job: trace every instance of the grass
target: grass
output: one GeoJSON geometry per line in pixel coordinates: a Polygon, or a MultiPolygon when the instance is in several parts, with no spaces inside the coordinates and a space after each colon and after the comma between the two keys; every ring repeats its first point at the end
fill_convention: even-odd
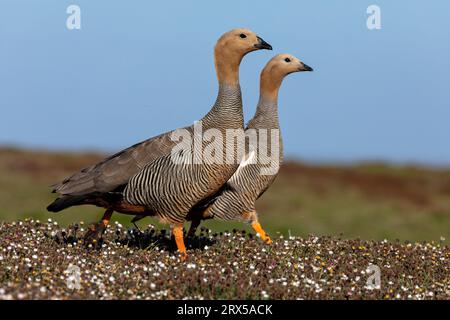
{"type": "MultiPolygon", "coordinates": [[[[396,239],[414,241],[438,241],[442,237],[446,238],[445,243],[449,244],[450,216],[450,169],[427,168],[416,166],[395,166],[378,163],[357,164],[352,166],[314,165],[292,162],[283,165],[279,176],[273,185],[256,204],[263,227],[271,234],[295,235],[305,237],[309,234],[339,236],[371,240],[396,239]]],[[[87,206],[72,208],[57,214],[47,213],[45,208],[56,196],[50,193],[49,185],[59,181],[79,169],[102,159],[104,155],[92,153],[71,153],[22,150],[4,147],[0,152],[0,221],[14,221],[18,219],[32,218],[44,220],[52,218],[62,225],[67,225],[76,221],[92,222],[100,218],[103,210],[87,206]]],[[[220,221],[206,221],[203,225],[215,231],[222,231],[237,228],[250,228],[239,223],[227,223],[220,221]]],[[[129,226],[130,216],[115,214],[112,219],[129,226]]],[[[155,219],[148,218],[139,223],[144,229],[149,222],[161,227],[155,219]]]]}

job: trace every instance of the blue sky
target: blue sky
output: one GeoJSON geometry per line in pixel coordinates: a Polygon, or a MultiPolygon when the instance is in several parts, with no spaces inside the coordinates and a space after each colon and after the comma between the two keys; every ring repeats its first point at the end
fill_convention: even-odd
{"type": "Polygon", "coordinates": [[[312,73],[293,74],[286,79],[280,93],[280,117],[287,156],[310,160],[335,161],[384,160],[398,162],[415,162],[450,165],[450,36],[450,1],[363,1],[168,1],[117,1],[53,0],[37,1],[3,0],[0,5],[0,143],[50,149],[115,151],[165,131],[190,124],[203,116],[214,102],[217,88],[213,65],[212,52],[215,41],[224,32],[235,27],[249,27],[274,46],[274,51],[263,51],[249,54],[241,65],[241,83],[247,120],[253,114],[258,97],[258,82],[260,69],[276,53],[292,53],[316,70],[312,73]],[[380,5],[382,29],[369,31],[366,26],[366,8],[371,4],[380,5]],[[81,7],[81,30],[67,30],[66,25],[66,9],[72,3],[81,7]]]}

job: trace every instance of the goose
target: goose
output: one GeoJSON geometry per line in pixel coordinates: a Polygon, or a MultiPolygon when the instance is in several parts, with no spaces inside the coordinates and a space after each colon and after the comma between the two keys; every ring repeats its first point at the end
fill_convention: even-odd
{"type": "MultiPolygon", "coordinates": [[[[125,214],[140,215],[161,215],[163,220],[170,222],[174,225],[173,232],[179,245],[180,224],[182,213],[176,212],[177,219],[170,219],[174,213],[167,212],[167,218],[157,210],[157,206],[150,206],[148,202],[137,201],[136,194],[148,190],[149,186],[144,184],[141,172],[145,171],[145,177],[153,176],[157,171],[163,173],[157,177],[162,187],[164,179],[168,185],[178,184],[179,171],[183,169],[177,165],[175,169],[168,170],[164,164],[177,142],[172,140],[173,130],[141,142],[119,152],[94,165],[83,169],[53,186],[53,192],[59,194],[58,198],[46,208],[51,212],[58,212],[69,207],[88,204],[107,209],[98,223],[90,225],[85,237],[86,242],[98,243],[111,218],[114,211],[125,214]],[[139,190],[142,186],[146,190],[139,190]]],[[[214,59],[219,88],[216,102],[209,112],[202,119],[203,125],[207,127],[235,128],[243,128],[242,101],[239,80],[239,66],[244,56],[251,52],[264,49],[272,50],[271,46],[252,31],[247,29],[234,29],[223,34],[216,43],[214,50],[214,59]]],[[[217,168],[215,174],[204,178],[208,178],[207,192],[196,197],[203,197],[217,190],[219,185],[227,181],[236,169],[237,165],[224,166],[224,172],[217,168]]],[[[171,198],[172,194],[164,194],[173,191],[166,188],[161,188],[159,199],[171,198]]],[[[179,183],[177,190],[182,190],[188,185],[179,183]]],[[[178,247],[181,253],[186,253],[181,243],[178,247]]],[[[194,126],[183,128],[191,132],[194,126]]]]}
{"type": "Polygon", "coordinates": [[[281,135],[279,131],[278,104],[278,95],[280,87],[285,76],[294,72],[313,71],[313,69],[292,55],[288,54],[279,54],[272,58],[266,65],[260,74],[260,95],[255,115],[247,124],[246,133],[252,130],[259,135],[259,145],[248,148],[244,158],[236,171],[226,183],[225,187],[205,205],[194,208],[190,213],[191,226],[188,232],[188,236],[193,236],[202,219],[216,218],[222,220],[236,220],[249,223],[262,240],[269,245],[272,241],[259,223],[255,205],[256,200],[263,195],[273,182],[278,174],[279,166],[283,159],[283,148],[281,135]],[[259,152],[261,141],[265,136],[260,135],[267,131],[267,146],[271,154],[275,152],[277,156],[275,169],[267,170],[267,156],[264,160],[265,153],[259,152]],[[268,131],[278,132],[278,140],[273,144],[268,131]]]}

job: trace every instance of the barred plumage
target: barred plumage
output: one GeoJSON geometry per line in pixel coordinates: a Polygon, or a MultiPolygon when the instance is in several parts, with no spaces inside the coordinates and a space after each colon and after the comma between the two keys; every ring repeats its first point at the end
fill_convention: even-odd
{"type": "Polygon", "coordinates": [[[224,220],[238,220],[251,223],[256,232],[260,234],[263,240],[270,243],[270,239],[265,233],[258,221],[255,205],[256,200],[268,189],[275,179],[283,159],[283,147],[281,135],[279,128],[278,108],[277,104],[278,98],[278,92],[284,77],[292,72],[305,71],[312,71],[312,69],[293,56],[285,54],[275,56],[269,61],[261,73],[260,86],[260,97],[255,115],[249,122],[246,129],[246,133],[252,130],[256,130],[258,135],[258,143],[256,147],[247,145],[245,157],[237,170],[227,182],[225,187],[210,201],[204,206],[198,206],[195,210],[201,213],[200,217],[193,221],[189,232],[192,236],[199,223],[199,218],[216,218],[224,220]],[[278,151],[278,166],[270,175],[262,174],[262,170],[266,167],[266,154],[261,151],[261,138],[265,137],[263,133],[267,130],[278,132],[278,138],[272,141],[268,133],[267,138],[267,149],[271,152],[278,151]],[[251,159],[256,159],[255,163],[251,163],[251,159]]]}
{"type": "MultiPolygon", "coordinates": [[[[261,174],[261,170],[266,166],[262,157],[257,150],[249,151],[247,147],[246,154],[246,158],[235,173],[227,182],[228,187],[223,191],[207,209],[207,216],[224,220],[247,220],[243,213],[249,213],[255,211],[255,202],[267,189],[272,184],[276,177],[278,170],[272,175],[267,175],[261,174]],[[256,163],[247,163],[256,158],[256,163]]],[[[247,125],[246,131],[251,129],[260,130],[279,130],[278,109],[275,101],[271,101],[261,97],[258,104],[256,113],[253,119],[247,125]]],[[[279,148],[279,155],[277,160],[280,166],[283,159],[283,148],[281,134],[279,134],[278,145],[272,145],[269,133],[267,145],[269,151],[273,148],[279,148]]]]}
{"type": "MultiPolygon", "coordinates": [[[[162,219],[172,223],[179,223],[184,221],[191,208],[203,199],[212,195],[231,177],[236,170],[239,162],[231,164],[182,164],[174,163],[170,154],[157,159],[146,166],[137,174],[131,178],[124,191],[124,199],[131,204],[144,205],[162,219]]],[[[218,98],[213,108],[202,120],[203,130],[207,130],[213,128],[219,130],[224,136],[227,129],[243,129],[243,119],[241,95],[239,86],[232,87],[222,84],[220,86],[218,98]]],[[[194,156],[197,151],[191,146],[191,152],[194,156]]],[[[201,152],[207,144],[203,141],[201,152]]],[[[190,127],[189,131],[193,134],[194,128],[190,127]]],[[[221,147],[226,148],[224,139],[221,147]]]]}
{"type": "MultiPolygon", "coordinates": [[[[178,165],[171,160],[171,151],[178,144],[171,139],[172,131],[148,140],[124,150],[95,165],[84,169],[54,186],[54,191],[62,195],[46,208],[50,211],[57,212],[74,205],[91,204],[107,208],[102,220],[87,233],[86,237],[98,240],[109,221],[113,211],[129,214],[156,215],[173,224],[173,232],[179,251],[185,253],[182,230],[182,223],[190,209],[201,200],[217,192],[238,167],[237,163],[220,165],[210,164],[178,165]]],[[[215,105],[202,120],[205,129],[215,128],[223,132],[227,129],[243,129],[242,101],[239,83],[239,67],[242,59],[247,53],[262,49],[272,50],[271,46],[248,29],[234,29],[222,35],[214,49],[214,60],[219,83],[219,93],[215,105]]],[[[184,128],[192,132],[194,127],[184,128]]]]}

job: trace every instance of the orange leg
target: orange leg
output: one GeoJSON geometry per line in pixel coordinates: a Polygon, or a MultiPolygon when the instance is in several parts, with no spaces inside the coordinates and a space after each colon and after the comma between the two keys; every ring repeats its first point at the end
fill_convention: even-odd
{"type": "Polygon", "coordinates": [[[94,246],[99,246],[103,234],[107,227],[109,223],[113,213],[113,209],[107,209],[102,218],[98,223],[92,224],[89,226],[87,231],[84,236],[84,240],[86,245],[90,244],[94,246]]]}
{"type": "Polygon", "coordinates": [[[185,261],[187,256],[186,248],[184,244],[183,233],[183,225],[176,225],[178,226],[174,226],[172,232],[174,236],[177,247],[181,255],[181,261],[185,261]]]}
{"type": "Polygon", "coordinates": [[[258,221],[254,221],[251,225],[253,229],[254,229],[256,233],[260,235],[261,239],[267,244],[271,244],[272,242],[271,238],[270,238],[262,228],[259,222],[258,221]]]}
{"type": "Polygon", "coordinates": [[[113,213],[113,210],[111,209],[107,209],[102,218],[102,223],[104,224],[105,228],[109,223],[113,213]]]}

